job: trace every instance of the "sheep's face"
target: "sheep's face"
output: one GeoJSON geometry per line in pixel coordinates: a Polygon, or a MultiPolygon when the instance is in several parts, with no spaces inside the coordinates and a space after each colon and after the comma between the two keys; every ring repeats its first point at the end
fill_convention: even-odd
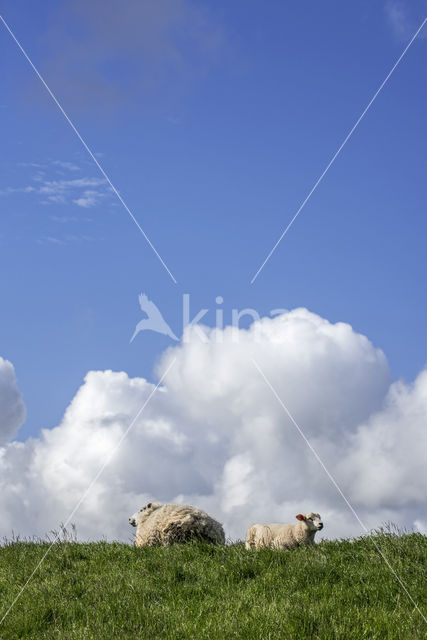
{"type": "Polygon", "coordinates": [[[316,513],[311,512],[305,515],[299,514],[295,517],[300,521],[304,521],[309,529],[315,532],[323,529],[323,523],[320,515],[316,513]]]}
{"type": "Polygon", "coordinates": [[[135,527],[144,522],[154,511],[162,506],[162,503],[156,502],[150,502],[130,517],[129,520],[130,525],[135,526],[135,527]]]}

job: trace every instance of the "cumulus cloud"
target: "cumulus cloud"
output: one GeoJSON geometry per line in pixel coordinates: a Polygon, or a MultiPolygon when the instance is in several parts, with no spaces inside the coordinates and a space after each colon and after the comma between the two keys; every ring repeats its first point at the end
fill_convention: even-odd
{"type": "MultiPolygon", "coordinates": [[[[409,528],[425,526],[427,516],[424,504],[426,490],[421,451],[425,438],[425,421],[427,414],[427,370],[420,374],[414,384],[392,383],[385,355],[346,323],[333,324],[305,309],[297,309],[273,318],[262,318],[247,330],[202,328],[207,340],[203,342],[195,328],[188,328],[185,341],[165,351],[156,370],[158,376],[171,367],[162,385],[157,389],[74,517],[80,537],[130,540],[132,534],[127,525],[128,516],[149,499],[190,502],[206,509],[224,523],[228,537],[243,538],[247,526],[254,521],[292,521],[297,512],[319,511],[325,520],[325,537],[360,535],[362,530],[252,361],[257,363],[368,527],[375,527],[388,520],[409,528]]],[[[9,535],[12,529],[25,535],[43,534],[65,520],[90,483],[102,463],[117,444],[155,387],[143,378],[129,378],[125,372],[90,371],[58,426],[24,443],[12,442],[0,449],[0,507],[3,513],[0,534],[9,535]]]]}
{"type": "Polygon", "coordinates": [[[413,385],[407,385],[400,381],[392,385],[387,396],[384,409],[370,417],[368,421],[359,427],[356,434],[350,440],[350,450],[346,460],[342,475],[351,490],[354,499],[371,508],[402,508],[424,503],[426,494],[426,466],[425,457],[427,449],[427,370],[423,370],[419,375],[413,385]],[[364,469],[364,475],[357,474],[359,469],[364,469]]]}
{"type": "Polygon", "coordinates": [[[22,396],[18,388],[14,367],[10,362],[0,357],[0,447],[11,440],[16,434],[18,430],[25,420],[25,408],[22,396]]]}

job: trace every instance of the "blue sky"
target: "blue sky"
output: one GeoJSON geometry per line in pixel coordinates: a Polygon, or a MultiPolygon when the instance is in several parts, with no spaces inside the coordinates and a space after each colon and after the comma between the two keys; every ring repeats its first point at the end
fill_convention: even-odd
{"type": "Polygon", "coordinates": [[[3,1],[3,15],[175,276],[175,285],[121,205],[102,180],[102,176],[2,24],[0,40],[3,76],[0,111],[2,120],[0,250],[1,276],[0,355],[13,362],[27,409],[27,421],[18,434],[21,440],[57,424],[88,370],[112,369],[152,379],[153,364],[170,342],[167,337],[147,332],[128,343],[141,314],[137,297],[144,291],[154,300],[176,333],[181,335],[182,293],[189,292],[194,313],[204,306],[212,310],[204,319],[213,326],[216,295],[222,295],[225,321],[231,320],[231,308],[253,307],[262,315],[276,308],[306,307],[333,322],[346,321],[385,351],[394,378],[412,380],[427,362],[425,274],[427,270],[425,185],[426,179],[426,31],[417,39],[328,174],[253,285],[250,280],[425,16],[426,2],[385,3],[198,2],[165,0],[141,15],[117,13],[114,3],[46,2],[42,4],[3,1]]]}

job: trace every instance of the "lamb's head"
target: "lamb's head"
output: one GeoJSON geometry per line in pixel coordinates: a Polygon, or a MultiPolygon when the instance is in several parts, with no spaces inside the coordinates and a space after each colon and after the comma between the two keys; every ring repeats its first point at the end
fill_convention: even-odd
{"type": "Polygon", "coordinates": [[[139,524],[143,523],[152,513],[163,505],[159,502],[150,502],[144,506],[138,511],[129,518],[129,522],[131,525],[136,527],[139,524]]]}
{"type": "Polygon", "coordinates": [[[305,515],[299,514],[295,517],[299,520],[305,522],[306,526],[312,531],[317,532],[315,531],[320,531],[323,527],[323,523],[321,517],[318,513],[311,512],[305,515]]]}

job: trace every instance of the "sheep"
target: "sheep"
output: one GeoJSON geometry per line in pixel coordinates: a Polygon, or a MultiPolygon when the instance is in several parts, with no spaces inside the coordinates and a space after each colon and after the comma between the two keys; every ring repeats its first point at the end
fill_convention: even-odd
{"type": "Polygon", "coordinates": [[[129,518],[129,523],[136,528],[135,547],[150,546],[168,546],[174,543],[182,543],[196,539],[216,543],[225,543],[225,537],[222,525],[205,512],[195,507],[183,504],[163,504],[159,502],[150,502],[129,518]]]}
{"type": "Polygon", "coordinates": [[[295,524],[254,524],[250,526],[247,532],[245,540],[245,545],[246,549],[272,548],[275,549],[291,549],[300,546],[313,545],[315,533],[323,528],[320,514],[311,512],[305,515],[299,514],[296,517],[299,522],[295,524]]]}

